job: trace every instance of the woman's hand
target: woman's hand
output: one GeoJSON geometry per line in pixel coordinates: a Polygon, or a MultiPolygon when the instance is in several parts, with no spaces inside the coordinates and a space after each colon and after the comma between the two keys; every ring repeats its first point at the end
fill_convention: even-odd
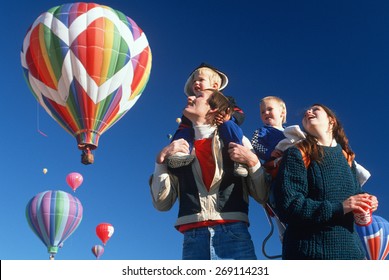
{"type": "Polygon", "coordinates": [[[372,195],[370,195],[371,203],[370,201],[372,211],[374,212],[375,211],[378,209],[378,200],[376,196],[372,195]]]}
{"type": "Polygon", "coordinates": [[[282,157],[283,153],[281,150],[275,149],[274,149],[271,154],[271,157],[274,158],[278,158],[282,157]]]}
{"type": "Polygon", "coordinates": [[[364,194],[360,194],[352,196],[347,199],[343,202],[343,206],[344,212],[345,214],[352,211],[361,211],[365,213],[366,209],[370,209],[373,211],[377,210],[378,206],[378,201],[376,197],[372,195],[366,193],[364,194]]]}

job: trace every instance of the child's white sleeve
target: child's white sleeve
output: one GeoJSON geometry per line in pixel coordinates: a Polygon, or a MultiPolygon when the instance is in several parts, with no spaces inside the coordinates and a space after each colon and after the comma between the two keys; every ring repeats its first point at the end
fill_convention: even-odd
{"type": "Polygon", "coordinates": [[[362,187],[370,177],[371,175],[369,171],[362,166],[360,165],[355,161],[356,169],[356,173],[358,181],[361,186],[362,187]]]}
{"type": "Polygon", "coordinates": [[[299,125],[293,125],[285,128],[283,132],[286,138],[280,141],[275,148],[276,149],[281,151],[285,151],[288,148],[294,145],[298,142],[304,139],[305,139],[305,133],[300,129],[299,125]]]}

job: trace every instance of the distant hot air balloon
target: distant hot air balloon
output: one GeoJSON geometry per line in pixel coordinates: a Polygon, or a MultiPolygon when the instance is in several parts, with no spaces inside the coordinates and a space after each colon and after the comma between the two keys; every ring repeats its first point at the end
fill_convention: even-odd
{"type": "Polygon", "coordinates": [[[48,171],[48,169],[47,168],[43,168],[42,172],[44,173],[42,174],[46,174],[48,171]]]}
{"type": "Polygon", "coordinates": [[[50,259],[54,259],[54,255],[58,252],[58,249],[63,243],[78,227],[83,217],[83,208],[79,199],[63,191],[45,191],[40,193],[39,193],[28,202],[26,209],[26,217],[30,227],[46,246],[50,255],[50,259]]]}
{"type": "Polygon", "coordinates": [[[68,184],[73,190],[75,192],[78,187],[82,184],[83,180],[83,176],[79,173],[75,172],[70,172],[66,177],[66,181],[68,184]]]}
{"type": "Polygon", "coordinates": [[[179,124],[180,124],[182,120],[180,119],[182,118],[176,118],[176,122],[179,124]]]}
{"type": "Polygon", "coordinates": [[[100,223],[96,228],[96,233],[98,237],[99,237],[103,244],[104,245],[106,245],[106,242],[110,239],[114,232],[114,228],[111,224],[107,223],[100,223]]]}
{"type": "Polygon", "coordinates": [[[132,19],[120,12],[104,5],[92,3],[70,3],[55,7],[43,13],[33,22],[24,39],[21,54],[21,62],[26,80],[34,96],[49,115],[77,140],[78,148],[83,151],[81,161],[85,164],[90,164],[94,161],[92,151],[97,148],[100,136],[121,118],[134,105],[141,95],[149,79],[152,58],[150,48],[145,34],[132,19]]]}
{"type": "Polygon", "coordinates": [[[361,239],[363,244],[366,251],[366,255],[367,259],[374,260],[385,260],[389,252],[389,222],[383,218],[379,216],[373,214],[372,216],[373,220],[371,224],[367,226],[363,226],[355,225],[358,233],[361,239]]]}
{"type": "Polygon", "coordinates": [[[94,245],[91,250],[93,251],[91,252],[95,255],[96,259],[100,258],[103,255],[104,251],[104,247],[100,245],[94,245]]]}

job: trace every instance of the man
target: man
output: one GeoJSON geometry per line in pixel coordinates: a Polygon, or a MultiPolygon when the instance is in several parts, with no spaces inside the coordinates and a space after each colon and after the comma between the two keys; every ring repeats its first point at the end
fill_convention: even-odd
{"type": "Polygon", "coordinates": [[[249,223],[248,214],[249,195],[263,205],[267,199],[268,191],[265,182],[264,172],[257,157],[252,151],[252,147],[248,139],[244,137],[243,146],[232,142],[226,148],[219,137],[214,117],[221,112],[227,113],[232,111],[227,98],[215,89],[211,95],[189,96],[188,101],[183,113],[193,124],[195,135],[194,149],[192,150],[195,160],[191,165],[169,169],[164,161],[170,156],[178,152],[188,153],[190,145],[183,139],[175,140],[167,146],[157,155],[155,169],[151,182],[151,191],[154,207],[161,211],[169,211],[179,197],[179,210],[176,228],[184,234],[183,259],[256,259],[254,247],[248,228],[249,223]],[[234,161],[244,164],[248,167],[249,173],[248,177],[233,176],[234,161]],[[207,100],[205,96],[210,96],[207,100]]]}

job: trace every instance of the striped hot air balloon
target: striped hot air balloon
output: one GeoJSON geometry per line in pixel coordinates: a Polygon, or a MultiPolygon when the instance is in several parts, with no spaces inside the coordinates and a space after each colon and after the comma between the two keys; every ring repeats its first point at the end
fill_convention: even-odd
{"type": "Polygon", "coordinates": [[[26,216],[29,226],[46,246],[51,259],[53,259],[59,248],[63,243],[78,227],[83,217],[83,208],[81,203],[78,198],[74,197],[68,193],[61,191],[50,191],[52,190],[39,193],[28,202],[26,209],[26,216]]]}
{"type": "Polygon", "coordinates": [[[95,255],[96,259],[98,259],[103,255],[104,251],[104,247],[101,245],[94,245],[91,250],[94,255],[95,255]]]}
{"type": "MultiPolygon", "coordinates": [[[[151,69],[151,51],[145,34],[133,20],[122,13],[109,7],[93,3],[71,3],[55,7],[41,14],[30,27],[24,39],[21,54],[21,62],[26,80],[33,94],[49,115],[56,121],[68,132],[76,138],[79,149],[83,150],[83,154],[91,155],[91,150],[97,149],[100,136],[121,118],[134,105],[141,95],[148,81],[151,69]]],[[[89,159],[83,158],[83,164],[93,163],[93,156],[89,159]]]]}
{"type": "Polygon", "coordinates": [[[358,233],[365,249],[367,259],[374,260],[385,260],[389,253],[389,222],[385,219],[377,215],[372,214],[372,223],[366,226],[355,225],[358,233]]]}

